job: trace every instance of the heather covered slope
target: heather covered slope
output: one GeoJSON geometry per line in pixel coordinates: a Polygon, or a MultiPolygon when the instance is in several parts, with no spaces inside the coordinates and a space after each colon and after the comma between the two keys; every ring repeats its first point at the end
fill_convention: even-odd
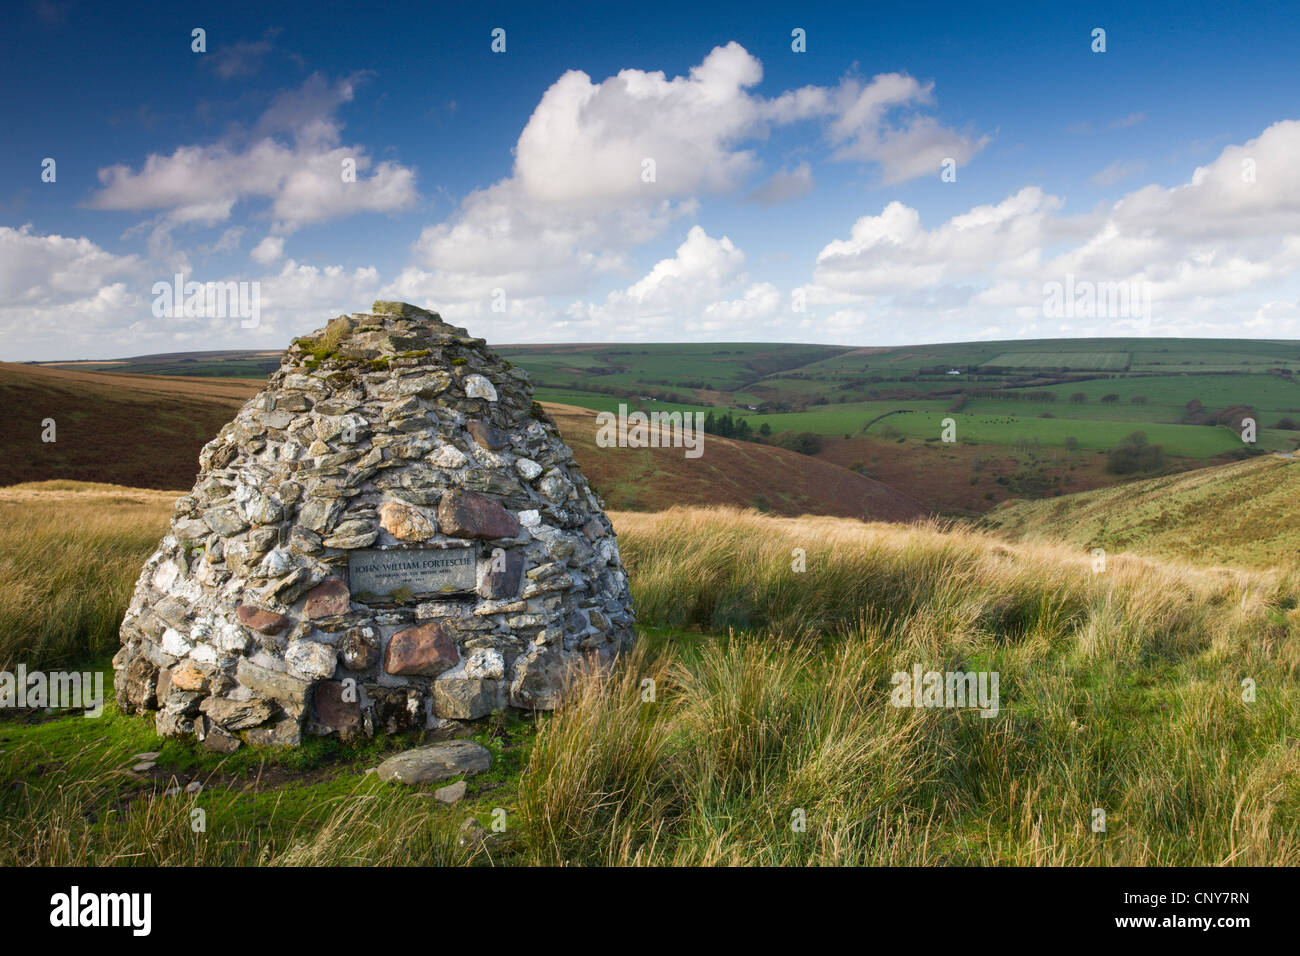
{"type": "Polygon", "coordinates": [[[260,387],[261,380],[192,378],[60,370],[0,362],[0,406],[6,410],[0,429],[0,486],[40,480],[80,480],[158,489],[189,488],[198,472],[198,452],[260,387]],[[45,419],[54,419],[56,442],[41,441],[45,419]]]}
{"type": "Polygon", "coordinates": [[[1056,541],[1087,549],[1097,547],[1206,564],[1225,564],[1254,568],[1300,565],[1300,460],[1268,456],[1044,500],[1010,502],[981,519],[978,526],[1015,540],[1056,541]]]}
{"type": "Polygon", "coordinates": [[[776,447],[707,435],[700,458],[687,458],[682,448],[600,448],[596,443],[596,415],[586,408],[547,404],[583,470],[609,508],[655,512],[677,505],[701,504],[752,507],[782,515],[818,514],[886,521],[909,521],[926,516],[927,510],[909,496],[839,465],[776,447]]]}

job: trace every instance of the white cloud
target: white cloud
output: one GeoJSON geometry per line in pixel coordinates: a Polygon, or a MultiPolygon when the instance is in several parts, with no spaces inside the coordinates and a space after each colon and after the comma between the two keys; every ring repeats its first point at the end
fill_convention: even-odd
{"type": "Polygon", "coordinates": [[[833,158],[875,163],[879,166],[882,185],[891,185],[924,175],[937,175],[942,163],[951,157],[960,166],[964,165],[990,141],[988,137],[974,138],[943,126],[933,117],[914,112],[902,114],[903,107],[914,108],[933,104],[933,83],[923,84],[905,73],[878,74],[867,85],[856,79],[846,79],[832,97],[834,117],[829,129],[829,138],[836,147],[833,158]]]}
{"type": "Polygon", "coordinates": [[[546,90],[518,139],[512,176],[469,194],[449,220],[424,229],[414,248],[415,262],[399,276],[392,288],[452,307],[484,301],[500,288],[512,299],[584,293],[594,276],[627,272],[626,251],[659,235],[674,219],[697,211],[696,191],[732,190],[757,164],[752,154],[737,144],[759,132],[765,123],[761,99],[746,92],[763,76],[760,63],[735,42],[714,49],[687,76],[668,79],[664,73],[627,69],[596,84],[582,71],[568,71],[546,90]],[[647,174],[646,159],[654,160],[653,178],[647,174]]]}
{"type": "Polygon", "coordinates": [[[0,226],[0,302],[9,307],[38,303],[51,306],[65,306],[78,301],[96,301],[100,290],[119,277],[137,277],[143,275],[143,264],[137,256],[118,256],[103,249],[89,239],[33,234],[31,225],[27,224],[18,229],[0,226]]]}
{"type": "Polygon", "coordinates": [[[249,134],[234,132],[215,144],[182,146],[169,155],[149,154],[139,171],[121,163],[98,171],[102,187],[88,203],[92,208],[130,211],[163,210],[165,228],[188,223],[212,225],[228,220],[236,203],[247,200],[268,199],[275,232],[290,232],[303,225],[335,219],[361,212],[393,212],[410,207],[417,200],[414,169],[390,161],[375,163],[361,146],[343,146],[337,108],[353,99],[356,77],[332,83],[315,73],[299,88],[276,96],[249,134]],[[344,161],[355,161],[356,182],[343,181],[344,161]]]}
{"type": "Polygon", "coordinates": [[[1171,188],[1151,185],[1132,191],[1109,207],[1071,219],[1059,217],[1062,200],[1028,186],[998,204],[978,206],[927,230],[916,210],[898,202],[888,203],[879,215],[859,217],[847,238],[829,241],[819,253],[812,283],[806,289],[811,304],[837,309],[842,323],[851,315],[862,322],[860,334],[892,342],[954,340],[977,334],[982,327],[996,327],[1005,335],[1009,318],[1028,334],[1124,334],[1127,320],[1065,323],[1050,329],[1041,328],[1044,283],[1072,276],[1085,282],[1147,282],[1153,302],[1151,333],[1169,335],[1240,334],[1245,316],[1252,316],[1252,334],[1266,334],[1265,324],[1276,319],[1275,336],[1292,329],[1286,306],[1258,307],[1250,302],[1271,285],[1295,281],[1300,270],[1300,186],[1287,164],[1300,148],[1300,122],[1284,120],[1243,145],[1227,147],[1215,161],[1194,171],[1187,182],[1171,188]]]}
{"type": "Polygon", "coordinates": [[[862,216],[854,224],[847,239],[830,241],[818,255],[814,281],[831,289],[856,293],[902,292],[956,279],[979,278],[991,272],[1023,273],[1035,266],[1043,243],[1050,214],[1061,206],[1061,201],[1036,187],[1026,187],[997,205],[979,205],[929,231],[922,227],[918,211],[897,201],[888,204],[879,216],[862,216]]]}
{"type": "Polygon", "coordinates": [[[626,271],[626,251],[658,235],[675,218],[695,212],[697,204],[690,201],[675,203],[666,200],[614,204],[601,211],[576,209],[557,203],[539,203],[529,198],[517,180],[509,179],[470,194],[450,220],[424,229],[414,247],[415,263],[398,278],[396,287],[411,294],[428,296],[444,304],[489,298],[498,287],[512,298],[583,293],[593,276],[626,271]]]}
{"type": "Polygon", "coordinates": [[[285,241],[283,237],[275,236],[267,236],[251,250],[250,257],[258,263],[266,265],[276,261],[282,257],[285,241]]]}
{"type": "Polygon", "coordinates": [[[740,298],[708,304],[703,310],[706,326],[736,330],[755,321],[772,319],[780,313],[785,304],[783,296],[775,286],[766,281],[749,285],[740,298]]]}
{"type": "MultiPolygon", "coordinates": [[[[34,234],[28,225],[18,230],[0,226],[0,339],[5,342],[6,356],[40,359],[102,358],[165,351],[224,348],[282,348],[291,337],[322,325],[342,307],[358,307],[377,299],[381,283],[375,267],[310,266],[287,260],[278,273],[257,278],[261,324],[244,330],[239,317],[158,318],[152,315],[153,283],[174,278],[135,256],[117,256],[87,239],[34,234]]],[[[249,281],[250,276],[186,275],[192,281],[249,281]]]]}
{"type": "Polygon", "coordinates": [[[686,77],[666,78],[665,73],[626,69],[596,85],[581,71],[567,71],[545,93],[518,139],[514,174],[526,199],[603,207],[607,202],[682,197],[701,189],[729,190],[756,165],[752,153],[735,147],[738,141],[753,135],[761,120],[760,100],[745,91],[762,80],[762,64],[735,41],[710,52],[686,77]],[[643,178],[643,161],[653,159],[656,171],[652,183],[643,178]]]}
{"type": "MultiPolygon", "coordinates": [[[[480,302],[501,288],[512,298],[584,294],[594,277],[628,271],[626,259],[630,249],[660,235],[674,220],[696,212],[701,194],[733,191],[755,172],[759,164],[751,147],[765,138],[772,126],[810,119],[826,122],[839,159],[877,163],[885,183],[937,172],[940,160],[952,155],[962,163],[984,144],[945,129],[915,109],[933,103],[931,88],[901,74],[883,74],[865,85],[851,77],[833,88],[809,86],[765,99],[750,92],[762,79],[761,63],[735,41],[714,49],[684,77],[627,68],[598,83],[581,71],[566,72],[543,95],[518,139],[512,176],[469,194],[448,221],[425,228],[414,248],[415,260],[393,287],[449,307],[480,302]],[[655,160],[653,181],[643,176],[645,159],[655,160]]],[[[806,160],[789,172],[783,170],[751,195],[759,202],[786,201],[811,189],[812,168],[806,160]]]]}
{"type": "Polygon", "coordinates": [[[606,338],[640,340],[655,338],[697,340],[721,335],[742,337],[761,327],[780,327],[785,299],[777,288],[769,282],[750,283],[745,267],[745,255],[728,237],[712,238],[699,225],[692,227],[673,255],[657,262],[644,277],[624,289],[612,292],[601,303],[574,303],[567,312],[566,322],[571,327],[599,329],[606,338]]]}

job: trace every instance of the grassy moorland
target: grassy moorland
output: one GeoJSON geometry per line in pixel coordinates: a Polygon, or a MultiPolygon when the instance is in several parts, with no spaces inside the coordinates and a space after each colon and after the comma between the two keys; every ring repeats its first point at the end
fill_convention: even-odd
{"type": "Polygon", "coordinates": [[[1084,549],[1096,547],[1137,552],[1158,557],[1252,568],[1285,568],[1293,571],[1300,566],[1300,513],[1294,505],[1300,492],[1300,461],[1269,456],[1071,495],[1052,500],[1010,502],[980,519],[980,526],[1015,540],[1058,541],[1084,549]]]}
{"type": "MultiPolygon", "coordinates": [[[[0,723],[0,862],[124,864],[703,864],[1300,864],[1300,595],[1293,577],[1274,572],[1213,569],[1115,554],[1099,574],[1082,548],[1039,543],[1008,544],[981,533],[931,524],[887,525],[832,518],[779,518],[726,509],[676,509],[656,514],[613,513],[638,609],[643,641],[610,675],[577,674],[567,707],[552,716],[505,715],[482,722],[473,732],[495,755],[491,772],[471,779],[467,801],[444,808],[422,791],[381,785],[366,770],[410,741],[369,741],[348,746],[319,738],[292,752],[242,749],[224,758],[154,736],[150,721],[107,709],[103,718],[29,713],[0,723]],[[997,717],[964,709],[892,707],[891,674],[918,666],[926,670],[996,672],[1001,677],[997,717]],[[469,816],[506,825],[481,841],[456,839],[469,816]],[[160,750],[154,770],[132,773],[133,753],[160,750]],[[195,781],[205,785],[198,794],[167,791],[195,781]],[[1105,812],[1105,832],[1093,832],[1098,809],[1105,812]]],[[[111,634],[139,565],[166,524],[163,496],[107,490],[27,489],[40,526],[15,524],[13,508],[0,526],[5,623],[0,658],[33,666],[73,660],[105,668],[111,634]],[[61,581],[97,574],[78,601],[59,602],[53,586],[14,598],[36,562],[61,581]],[[84,546],[85,493],[120,498],[95,547],[84,546]]]]}

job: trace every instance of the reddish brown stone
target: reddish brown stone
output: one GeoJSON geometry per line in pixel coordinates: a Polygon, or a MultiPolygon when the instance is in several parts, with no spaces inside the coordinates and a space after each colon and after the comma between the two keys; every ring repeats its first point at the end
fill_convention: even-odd
{"type": "Polygon", "coordinates": [[[455,666],[459,658],[456,644],[436,622],[406,628],[394,634],[385,649],[384,667],[388,674],[406,676],[435,676],[455,666]]]}
{"type": "Polygon", "coordinates": [[[307,594],[304,610],[305,617],[314,620],[348,613],[350,606],[350,592],[346,584],[339,577],[331,577],[324,580],[307,594]]]}
{"type": "Polygon", "coordinates": [[[275,635],[284,630],[292,621],[291,617],[249,605],[239,605],[236,610],[237,616],[242,624],[251,629],[267,635],[275,635]]]}
{"type": "Polygon", "coordinates": [[[594,541],[605,534],[605,528],[598,518],[593,518],[582,527],[583,532],[590,540],[594,541]]]}
{"type": "Polygon", "coordinates": [[[489,449],[499,449],[505,447],[509,444],[509,435],[487,422],[476,420],[466,422],[466,428],[474,439],[479,445],[489,449]]]}
{"type": "Polygon", "coordinates": [[[316,685],[313,691],[314,716],[317,723],[334,730],[345,739],[358,733],[362,727],[362,717],[358,689],[354,681],[350,684],[340,681],[325,681],[316,685]]]}
{"type": "Polygon", "coordinates": [[[491,539],[496,538],[513,538],[519,534],[520,526],[516,518],[494,499],[472,492],[450,491],[443,496],[438,509],[438,524],[443,533],[454,537],[491,539]]]}

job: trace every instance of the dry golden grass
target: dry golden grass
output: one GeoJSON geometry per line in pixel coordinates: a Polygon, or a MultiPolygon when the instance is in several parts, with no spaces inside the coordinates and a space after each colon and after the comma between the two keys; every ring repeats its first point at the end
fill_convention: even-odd
{"type": "Polygon", "coordinates": [[[717,633],[736,627],[730,640],[668,641],[656,655],[630,657],[613,681],[584,677],[571,703],[538,737],[520,792],[532,863],[1200,865],[1300,863],[1300,722],[1300,641],[1294,584],[1274,573],[1203,570],[1120,556],[1095,574],[1090,555],[1047,545],[1009,547],[989,537],[935,526],[864,525],[839,519],[782,519],[723,509],[676,509],[656,515],[614,515],[642,620],[717,633]],[[891,707],[889,676],[917,665],[936,670],[998,671],[1002,711],[990,720],[969,711],[891,707]],[[638,692],[647,676],[656,682],[657,701],[643,704],[638,692]],[[1093,832],[1095,810],[1106,812],[1106,832],[1093,832]],[[1255,683],[1255,700],[1244,700],[1243,678],[1255,683]],[[791,827],[796,812],[808,822],[803,833],[791,827]],[[791,569],[802,548],[807,570],[791,569]]]}
{"type": "Polygon", "coordinates": [[[117,630],[142,564],[164,533],[177,493],[66,481],[49,481],[0,488],[0,670],[22,662],[30,668],[50,668],[110,656],[117,648],[117,630]]]}

